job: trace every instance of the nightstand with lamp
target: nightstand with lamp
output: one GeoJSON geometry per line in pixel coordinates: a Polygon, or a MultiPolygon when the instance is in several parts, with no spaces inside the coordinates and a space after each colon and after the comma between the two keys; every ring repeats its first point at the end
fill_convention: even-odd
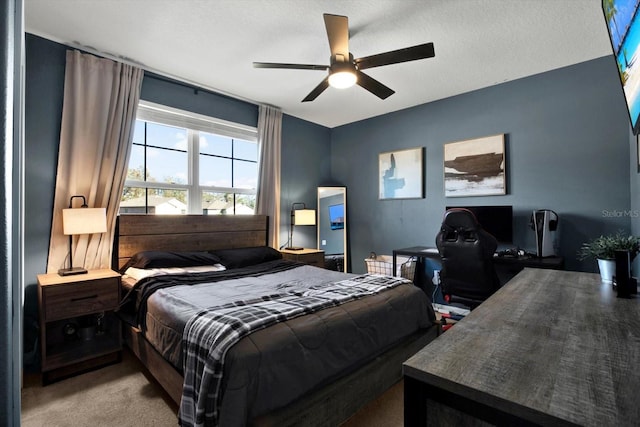
{"type": "Polygon", "coordinates": [[[292,203],[291,210],[288,246],[281,250],[283,258],[324,268],[324,251],[320,250],[300,247],[293,245],[293,236],[294,226],[316,226],[316,211],[313,209],[307,209],[305,204],[301,202],[292,203]]]}
{"type": "Polygon", "coordinates": [[[120,274],[110,269],[87,270],[81,267],[73,267],[73,236],[84,234],[92,234],[103,233],[107,231],[105,208],[88,208],[85,196],[71,196],[68,210],[63,208],[63,233],[69,236],[69,268],[60,269],[57,273],[41,274],[37,276],[39,309],[40,313],[42,378],[44,384],[84,371],[120,361],[122,346],[120,321],[114,313],[120,301],[120,274]],[[73,209],[72,205],[75,198],[82,198],[82,207],[73,209]]]}

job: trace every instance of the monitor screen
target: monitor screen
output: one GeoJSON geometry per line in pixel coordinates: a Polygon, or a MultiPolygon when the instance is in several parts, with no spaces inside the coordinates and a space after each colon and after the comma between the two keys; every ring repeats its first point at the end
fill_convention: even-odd
{"type": "Polygon", "coordinates": [[[328,207],[329,211],[329,216],[330,226],[332,230],[344,229],[344,204],[337,204],[335,205],[331,205],[328,207]]]}
{"type": "Polygon", "coordinates": [[[602,0],[602,8],[617,68],[634,134],[638,135],[640,128],[640,88],[637,82],[640,77],[640,68],[636,62],[637,55],[640,51],[640,14],[636,13],[639,5],[639,0],[602,0]]]}
{"type": "Polygon", "coordinates": [[[464,208],[473,212],[483,229],[493,235],[500,243],[513,243],[513,215],[512,206],[450,206],[445,209],[458,208],[464,208]]]}

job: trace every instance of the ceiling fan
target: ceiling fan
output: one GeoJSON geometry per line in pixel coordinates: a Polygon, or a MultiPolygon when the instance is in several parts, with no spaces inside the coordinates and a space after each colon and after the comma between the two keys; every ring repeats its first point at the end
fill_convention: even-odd
{"type": "Polygon", "coordinates": [[[304,102],[312,101],[330,86],[338,88],[346,88],[357,84],[380,98],[385,99],[392,95],[394,91],[361,71],[365,69],[387,65],[434,57],[435,55],[433,43],[428,43],[369,56],[355,59],[349,50],[349,38],[348,17],[339,15],[323,14],[331,52],[330,65],[299,64],[254,62],[253,67],[258,68],[269,68],[315,70],[328,70],[328,76],[301,101],[304,102]]]}

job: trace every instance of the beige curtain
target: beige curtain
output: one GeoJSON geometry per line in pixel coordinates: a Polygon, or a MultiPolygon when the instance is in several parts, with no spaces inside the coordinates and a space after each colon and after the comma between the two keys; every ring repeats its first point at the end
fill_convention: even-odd
{"type": "Polygon", "coordinates": [[[259,109],[258,130],[258,145],[260,156],[259,177],[256,201],[256,214],[269,215],[269,246],[279,248],[280,202],[281,180],[281,142],[282,110],[271,106],[260,105],[259,109]]]}
{"type": "MultiPolygon", "coordinates": [[[[105,207],[107,215],[107,233],[75,236],[73,247],[73,266],[90,269],[110,267],[111,252],[119,203],[126,177],[130,148],[143,74],[141,69],[76,51],[67,51],[63,109],[52,224],[47,270],[51,273],[68,266],[69,238],[62,233],[62,209],[68,208],[71,195],[85,195],[89,208],[105,207]]],[[[73,207],[79,207],[81,203],[77,198],[73,207]]]]}

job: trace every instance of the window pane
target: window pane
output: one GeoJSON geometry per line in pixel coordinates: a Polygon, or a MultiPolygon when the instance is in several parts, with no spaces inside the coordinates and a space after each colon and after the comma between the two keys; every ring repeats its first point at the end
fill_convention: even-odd
{"type": "Polygon", "coordinates": [[[256,142],[245,141],[241,140],[234,140],[234,157],[240,159],[255,161],[257,162],[258,158],[258,146],[256,142]]]}
{"type": "Polygon", "coordinates": [[[232,157],[232,139],[230,138],[204,132],[201,132],[199,141],[200,149],[200,153],[209,154],[227,157],[232,157]]]}
{"type": "Polygon", "coordinates": [[[134,130],[133,141],[132,139],[133,144],[139,144],[144,145],[145,143],[145,134],[144,130],[145,122],[141,120],[136,120],[134,130]]]}
{"type": "Polygon", "coordinates": [[[149,189],[149,193],[156,193],[152,195],[150,194],[148,198],[148,203],[149,207],[153,207],[155,214],[187,214],[187,190],[163,189],[149,189]]]}
{"type": "Polygon", "coordinates": [[[242,214],[248,214],[250,215],[255,213],[255,207],[256,197],[255,195],[241,194],[236,194],[236,201],[234,213],[239,215],[242,214]]]}
{"type": "Polygon", "coordinates": [[[143,181],[145,180],[144,167],[144,146],[134,145],[131,148],[131,152],[129,162],[127,175],[127,179],[130,179],[143,181]]]}
{"type": "Polygon", "coordinates": [[[158,148],[147,147],[147,181],[156,182],[174,183],[179,184],[188,184],[188,157],[187,152],[182,152],[158,148]]]}
{"type": "Polygon", "coordinates": [[[234,160],[234,169],[233,173],[234,177],[233,183],[235,188],[240,188],[257,189],[257,178],[258,172],[257,163],[250,162],[237,160],[234,160]]]}
{"type": "Polygon", "coordinates": [[[202,194],[202,213],[206,215],[229,214],[233,214],[233,206],[234,202],[232,193],[226,193],[210,192],[204,191],[202,194]]]}
{"type": "Polygon", "coordinates": [[[256,195],[239,194],[212,192],[204,191],[202,194],[202,213],[206,215],[233,214],[245,214],[252,215],[255,211],[255,203],[256,195]],[[235,205],[234,202],[234,195],[235,197],[235,205]]]}
{"type": "Polygon", "coordinates": [[[119,214],[187,214],[187,190],[161,189],[149,189],[134,187],[125,187],[121,198],[119,214]]]}
{"type": "Polygon", "coordinates": [[[119,210],[119,214],[142,214],[147,213],[146,208],[146,191],[144,188],[128,187],[125,186],[122,194],[119,210]]]}
{"type": "Polygon", "coordinates": [[[223,158],[209,156],[207,155],[200,155],[199,173],[200,185],[205,186],[232,187],[232,177],[231,170],[232,160],[223,158]]]}
{"type": "Polygon", "coordinates": [[[146,144],[150,146],[162,147],[179,150],[186,152],[187,148],[187,129],[164,125],[148,122],[147,125],[147,137],[146,144]]]}

